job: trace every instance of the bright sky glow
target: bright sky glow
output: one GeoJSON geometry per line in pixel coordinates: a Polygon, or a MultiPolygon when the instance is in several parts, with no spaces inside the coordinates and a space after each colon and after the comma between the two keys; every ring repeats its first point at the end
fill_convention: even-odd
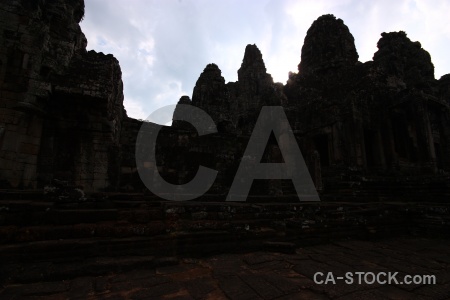
{"type": "Polygon", "coordinates": [[[155,110],[165,105],[177,103],[182,95],[192,96],[192,91],[198,77],[208,63],[217,63],[226,81],[236,81],[246,44],[256,44],[261,51],[268,71],[276,82],[286,83],[289,71],[296,72],[306,31],[319,16],[330,13],[343,20],[353,34],[360,61],[364,62],[372,59],[381,33],[404,30],[412,41],[420,41],[423,48],[429,52],[435,67],[435,77],[439,78],[450,71],[450,17],[450,1],[444,0],[376,0],[318,0],[314,1],[290,0],[223,0],[219,1],[203,0],[86,0],[86,14],[81,26],[88,40],[88,49],[112,54],[119,60],[123,75],[125,100],[124,104],[129,116],[144,119],[155,110]]]}

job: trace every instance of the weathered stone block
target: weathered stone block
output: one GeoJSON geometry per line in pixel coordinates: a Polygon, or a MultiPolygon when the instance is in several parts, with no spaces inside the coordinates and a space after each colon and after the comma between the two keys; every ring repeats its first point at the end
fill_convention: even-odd
{"type": "Polygon", "coordinates": [[[92,187],[94,191],[97,190],[97,191],[100,190],[104,189],[108,187],[108,182],[106,180],[100,179],[94,179],[92,182],[92,187]]]}
{"type": "Polygon", "coordinates": [[[15,116],[13,115],[1,114],[0,117],[0,123],[9,124],[13,123],[15,119],[15,116]]]}
{"type": "Polygon", "coordinates": [[[17,152],[19,146],[18,139],[16,132],[6,130],[6,133],[5,131],[4,136],[1,149],[0,150],[3,151],[8,151],[17,152]]]}
{"type": "Polygon", "coordinates": [[[4,158],[0,158],[0,165],[2,170],[13,170],[15,165],[15,162],[13,160],[9,160],[4,158]]]}
{"type": "Polygon", "coordinates": [[[19,147],[19,153],[23,153],[33,155],[37,155],[39,152],[40,145],[39,147],[39,145],[23,142],[19,147]]]}

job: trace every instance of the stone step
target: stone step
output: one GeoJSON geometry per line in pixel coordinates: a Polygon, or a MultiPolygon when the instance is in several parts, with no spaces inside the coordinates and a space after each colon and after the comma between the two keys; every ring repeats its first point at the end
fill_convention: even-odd
{"type": "Polygon", "coordinates": [[[19,210],[14,208],[0,212],[0,225],[4,226],[15,225],[21,226],[34,225],[64,225],[84,223],[92,223],[106,221],[117,221],[119,215],[117,209],[56,209],[53,207],[49,207],[42,211],[37,211],[19,210]]]}
{"type": "Polygon", "coordinates": [[[182,220],[186,222],[195,221],[224,221],[263,220],[267,219],[278,220],[295,217],[304,207],[310,209],[320,204],[323,211],[333,211],[335,204],[329,207],[324,203],[320,202],[315,203],[299,202],[293,203],[261,203],[257,204],[222,202],[201,203],[197,202],[166,202],[151,206],[141,205],[134,209],[124,208],[90,209],[66,209],[56,208],[50,204],[45,206],[36,206],[34,210],[29,210],[28,206],[23,207],[19,206],[0,211],[0,226],[30,226],[61,225],[92,224],[106,222],[115,222],[119,224],[146,224],[152,222],[165,220],[173,222],[182,220]]]}
{"type": "Polygon", "coordinates": [[[44,191],[43,189],[35,190],[28,190],[6,189],[0,189],[0,200],[44,200],[44,191]]]}
{"type": "Polygon", "coordinates": [[[165,223],[156,221],[143,225],[123,224],[119,224],[112,222],[86,223],[69,225],[51,225],[29,226],[4,226],[0,227],[0,241],[3,243],[17,243],[38,241],[71,239],[78,238],[107,237],[114,238],[138,236],[152,236],[166,233],[167,227],[165,223]]]}
{"type": "Polygon", "coordinates": [[[49,200],[36,199],[22,200],[4,199],[0,201],[0,211],[8,210],[9,211],[45,211],[49,209],[74,209],[78,210],[89,209],[108,209],[117,207],[116,203],[109,201],[96,201],[74,202],[57,202],[49,200]]]}
{"type": "MultiPolygon", "coordinates": [[[[329,238],[338,235],[364,234],[371,231],[377,232],[383,228],[393,227],[403,230],[409,226],[414,226],[413,220],[427,219],[429,215],[439,217],[438,221],[432,219],[429,226],[434,226],[439,221],[448,224],[450,220],[441,217],[449,212],[448,204],[424,203],[393,203],[371,202],[353,202],[356,197],[347,202],[281,203],[248,203],[214,202],[203,203],[195,202],[164,202],[147,206],[143,204],[136,208],[98,209],[55,209],[51,211],[29,213],[28,211],[1,212],[0,240],[1,244],[11,244],[16,245],[38,242],[55,242],[67,240],[116,239],[134,239],[139,238],[152,240],[163,237],[167,239],[182,234],[193,235],[197,234],[214,239],[217,235],[242,235],[252,240],[268,234],[294,238],[298,237],[311,239],[318,234],[325,238],[329,238]],[[46,224],[38,224],[36,220],[41,221],[46,224]]],[[[425,227],[427,222],[421,222],[425,227]]]]}
{"type": "Polygon", "coordinates": [[[67,225],[13,226],[0,226],[0,243],[19,243],[36,241],[92,238],[108,238],[151,237],[163,234],[174,234],[179,231],[192,232],[213,231],[244,232],[261,228],[269,228],[275,220],[269,219],[258,219],[254,220],[202,220],[194,221],[178,220],[154,221],[142,224],[137,224],[110,222],[86,223],[67,225]]]}
{"type": "Polygon", "coordinates": [[[10,284],[25,283],[69,280],[77,277],[96,276],[102,276],[114,273],[124,272],[132,270],[155,269],[153,268],[175,265],[179,263],[178,257],[163,256],[159,257],[149,256],[135,256],[115,257],[101,256],[99,257],[91,257],[87,258],[79,257],[67,257],[60,260],[54,259],[45,261],[33,262],[28,263],[26,272],[20,269],[21,264],[14,262],[7,262],[0,267],[0,284],[10,284]]]}
{"type": "Polygon", "coordinates": [[[387,211],[394,215],[399,213],[396,206],[379,203],[301,203],[292,204],[288,203],[254,204],[228,203],[204,203],[169,202],[163,204],[160,208],[127,210],[60,210],[41,213],[4,213],[0,215],[3,219],[3,224],[0,228],[0,242],[26,242],[39,240],[76,238],[149,236],[182,230],[189,231],[216,230],[226,230],[233,231],[251,228],[275,227],[293,219],[299,222],[306,220],[326,220],[327,226],[336,226],[341,219],[350,224],[359,218],[364,218],[367,223],[373,216],[381,222],[380,215],[387,211]]]}
{"type": "Polygon", "coordinates": [[[261,249],[263,242],[279,236],[275,230],[245,230],[238,232],[232,232],[216,230],[205,230],[196,232],[177,232],[149,237],[104,238],[100,237],[38,241],[18,243],[12,243],[5,245],[0,245],[0,266],[16,261],[28,261],[65,260],[69,258],[75,259],[99,256],[168,256],[182,256],[186,255],[193,256],[200,256],[223,252],[236,252],[261,249]]]}

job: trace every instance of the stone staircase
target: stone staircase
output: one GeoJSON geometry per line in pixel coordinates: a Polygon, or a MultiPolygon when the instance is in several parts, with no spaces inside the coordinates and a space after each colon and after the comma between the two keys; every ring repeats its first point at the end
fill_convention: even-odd
{"type": "Polygon", "coordinates": [[[32,281],[41,276],[48,278],[68,278],[86,270],[93,275],[123,268],[136,268],[155,265],[175,263],[180,256],[202,256],[224,252],[242,252],[268,249],[283,252],[293,251],[296,246],[314,244],[350,238],[375,239],[380,237],[437,233],[448,236],[450,220],[447,216],[449,204],[433,204],[369,202],[299,202],[297,197],[287,197],[271,198],[271,202],[257,200],[268,200],[260,197],[250,197],[248,202],[219,202],[213,195],[206,195],[198,201],[162,201],[154,196],[144,196],[140,194],[105,194],[91,195],[85,202],[57,202],[45,200],[42,191],[0,191],[0,281],[32,281]],[[32,262],[38,269],[24,273],[16,270],[15,262],[32,262]]]}

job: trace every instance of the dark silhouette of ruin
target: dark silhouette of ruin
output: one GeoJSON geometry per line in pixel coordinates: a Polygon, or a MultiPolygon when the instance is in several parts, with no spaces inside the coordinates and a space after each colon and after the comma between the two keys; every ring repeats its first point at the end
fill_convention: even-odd
{"type": "MultiPolygon", "coordinates": [[[[193,89],[192,99],[184,95],[178,103],[196,106],[210,114],[217,126],[218,133],[199,138],[189,124],[175,121],[173,125],[162,129],[157,146],[157,165],[145,165],[149,172],[158,172],[169,182],[179,184],[188,182],[202,165],[218,170],[219,175],[207,195],[223,199],[229,189],[262,106],[283,106],[317,189],[323,200],[359,199],[438,200],[449,196],[450,146],[450,74],[436,80],[430,56],[419,43],[410,41],[404,32],[383,33],[372,61],[360,63],[352,35],[343,21],[331,15],[324,15],[315,20],[304,39],[298,73],[291,73],[286,84],[274,83],[271,75],[267,73],[261,53],[256,45],[247,45],[238,75],[238,81],[226,83],[218,66],[212,63],[205,67],[193,89]]],[[[139,177],[134,156],[136,137],[142,122],[128,117],[123,106],[123,90],[119,63],[113,56],[86,50],[87,41],[78,24],[84,14],[84,1],[54,1],[46,3],[27,1],[2,4],[3,31],[0,54],[1,65],[0,150],[0,184],[2,188],[25,189],[41,189],[57,180],[90,192],[148,193],[139,177]]],[[[251,195],[292,198],[295,193],[291,180],[254,180],[251,195]]],[[[265,162],[282,162],[276,139],[270,139],[265,151],[265,162]]]]}
{"type": "MultiPolygon", "coordinates": [[[[211,116],[217,127],[218,133],[199,136],[190,123],[175,120],[171,126],[163,126],[157,139],[156,163],[147,160],[136,166],[136,139],[144,122],[128,117],[123,106],[123,88],[119,63],[113,56],[86,50],[87,41],[78,24],[84,16],[84,0],[18,0],[0,2],[0,298],[103,299],[181,298],[190,299],[332,299],[340,298],[409,299],[414,296],[444,299],[449,296],[448,257],[450,222],[450,73],[436,81],[430,55],[403,32],[382,33],[372,61],[359,62],[352,35],[341,20],[329,15],[320,16],[308,30],[302,49],[298,73],[290,73],[286,84],[275,83],[266,70],[262,55],[256,45],[247,45],[237,81],[226,83],[217,64],[208,64],[200,75],[191,98],[184,96],[177,103],[201,108],[211,116]],[[301,202],[290,179],[254,180],[247,202],[225,201],[263,106],[282,106],[321,200],[301,202]],[[158,173],[171,184],[187,184],[195,175],[200,165],[218,170],[217,178],[207,193],[192,201],[166,201],[151,193],[143,184],[138,172],[158,173]],[[373,271],[372,275],[381,270],[412,274],[436,274],[437,284],[394,285],[342,284],[319,285],[312,282],[315,272],[342,274],[351,271],[373,271]],[[206,256],[226,252],[253,252],[242,255],[206,256]],[[336,242],[310,248],[312,244],[336,242]]],[[[265,146],[262,163],[282,163],[284,159],[277,137],[272,135],[265,146]]],[[[147,123],[149,130],[159,130],[160,125],[147,123]]],[[[178,116],[183,107],[177,106],[173,115],[178,116]]]]}

